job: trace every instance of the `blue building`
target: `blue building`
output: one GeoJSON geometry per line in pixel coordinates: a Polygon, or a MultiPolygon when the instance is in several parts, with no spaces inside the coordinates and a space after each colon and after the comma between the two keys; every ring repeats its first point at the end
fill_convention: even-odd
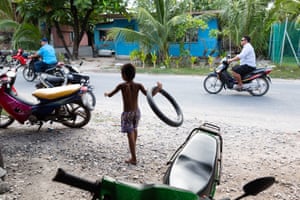
{"type": "MultiPolygon", "coordinates": [[[[107,31],[113,27],[130,28],[134,30],[138,30],[138,26],[137,21],[133,19],[129,21],[128,19],[122,18],[114,18],[111,22],[107,23],[103,23],[97,24],[94,30],[95,46],[98,51],[98,55],[103,56],[109,56],[115,54],[116,58],[120,58],[124,57],[128,58],[131,52],[132,51],[139,48],[138,43],[126,42],[124,40],[112,41],[106,40],[107,31]]],[[[205,30],[198,29],[193,33],[189,33],[189,37],[184,44],[185,49],[189,50],[191,56],[204,57],[209,56],[213,51],[215,56],[219,49],[218,40],[209,36],[209,32],[214,29],[218,29],[217,19],[212,19],[207,22],[209,28],[205,30]]],[[[180,56],[180,43],[170,43],[169,54],[173,57],[180,56]]]]}

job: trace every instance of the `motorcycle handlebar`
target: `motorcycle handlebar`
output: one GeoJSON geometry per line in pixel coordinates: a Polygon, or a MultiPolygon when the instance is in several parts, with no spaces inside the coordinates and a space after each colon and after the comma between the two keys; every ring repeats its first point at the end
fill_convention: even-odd
{"type": "Polygon", "coordinates": [[[80,189],[88,191],[94,194],[99,194],[101,189],[101,183],[99,182],[91,182],[89,181],[73,175],[66,173],[63,169],[59,168],[54,178],[53,177],[53,181],[55,181],[69,185],[80,189]]]}

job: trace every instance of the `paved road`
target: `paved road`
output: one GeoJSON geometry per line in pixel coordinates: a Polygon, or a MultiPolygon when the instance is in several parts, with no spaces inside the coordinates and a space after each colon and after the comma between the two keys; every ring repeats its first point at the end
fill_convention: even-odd
{"type": "MultiPolygon", "coordinates": [[[[174,97],[181,107],[183,111],[185,119],[196,118],[200,121],[221,122],[233,124],[237,126],[242,125],[252,126],[270,129],[288,131],[300,131],[300,80],[289,80],[273,79],[269,92],[264,97],[254,97],[245,92],[228,91],[223,91],[219,94],[215,95],[207,94],[204,90],[202,85],[204,77],[200,76],[149,75],[142,74],[138,74],[136,78],[136,82],[143,82],[145,87],[149,88],[155,85],[157,81],[163,82],[163,88],[174,97]]],[[[106,91],[111,91],[121,80],[119,73],[90,73],[92,83],[95,87],[95,91],[97,98],[97,107],[102,110],[105,109],[109,111],[109,107],[116,108],[121,112],[120,94],[108,100],[102,94],[106,91]]],[[[34,88],[34,83],[29,83],[24,80],[21,74],[19,74],[16,84],[18,91],[29,95],[34,88]]],[[[141,98],[141,106],[147,105],[146,98],[141,98]]]]}

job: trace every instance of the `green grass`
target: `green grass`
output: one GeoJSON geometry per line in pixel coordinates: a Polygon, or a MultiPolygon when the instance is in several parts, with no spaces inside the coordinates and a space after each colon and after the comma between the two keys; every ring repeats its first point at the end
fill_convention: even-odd
{"type": "Polygon", "coordinates": [[[300,79],[300,67],[296,66],[278,66],[274,68],[270,75],[271,77],[275,78],[292,79],[300,79]]]}
{"type": "MultiPolygon", "coordinates": [[[[195,66],[194,68],[188,67],[184,67],[174,68],[176,67],[168,68],[163,68],[157,67],[155,68],[151,67],[147,67],[143,68],[139,67],[137,69],[137,73],[161,74],[166,74],[187,75],[204,75],[204,76],[213,71],[213,69],[208,66],[195,66]]],[[[300,67],[295,64],[284,64],[281,66],[275,66],[270,74],[271,78],[293,79],[300,79],[300,67]]]]}
{"type": "Polygon", "coordinates": [[[198,67],[192,68],[188,67],[170,68],[161,68],[157,67],[157,68],[150,67],[146,67],[144,68],[137,68],[137,72],[140,73],[160,74],[168,74],[187,75],[204,75],[214,70],[207,67],[198,67]]]}

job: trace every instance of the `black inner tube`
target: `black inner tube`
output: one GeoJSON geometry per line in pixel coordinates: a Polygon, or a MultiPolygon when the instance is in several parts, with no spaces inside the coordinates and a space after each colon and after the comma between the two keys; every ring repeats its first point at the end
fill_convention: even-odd
{"type": "Polygon", "coordinates": [[[157,88],[156,86],[149,90],[147,92],[147,99],[149,104],[151,108],[158,117],[167,124],[171,126],[177,127],[182,125],[183,121],[183,114],[181,109],[173,97],[168,93],[164,90],[162,89],[159,91],[162,95],[168,99],[168,100],[172,105],[174,107],[177,114],[177,120],[172,120],[169,118],[163,113],[162,112],[155,103],[152,95],[153,91],[157,88]]]}

